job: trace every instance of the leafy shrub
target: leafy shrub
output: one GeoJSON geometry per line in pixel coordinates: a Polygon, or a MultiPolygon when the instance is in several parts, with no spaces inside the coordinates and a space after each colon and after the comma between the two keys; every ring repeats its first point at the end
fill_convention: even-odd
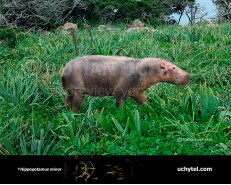
{"type": "Polygon", "coordinates": [[[11,48],[15,48],[19,40],[21,40],[25,38],[25,36],[24,35],[20,33],[20,29],[13,30],[7,27],[3,29],[0,29],[0,42],[4,43],[2,44],[4,45],[11,48]]]}
{"type": "Polygon", "coordinates": [[[0,39],[6,47],[7,46],[13,48],[15,47],[17,43],[17,39],[16,32],[8,28],[3,28],[5,29],[1,29],[0,32],[0,39]]]}

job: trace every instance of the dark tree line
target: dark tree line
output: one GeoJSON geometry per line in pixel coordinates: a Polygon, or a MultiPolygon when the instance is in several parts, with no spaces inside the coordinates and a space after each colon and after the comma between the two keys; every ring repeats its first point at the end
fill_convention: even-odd
{"type": "Polygon", "coordinates": [[[150,24],[155,25],[176,22],[169,16],[173,13],[178,13],[182,10],[181,0],[108,0],[35,0],[0,0],[0,27],[4,27],[7,26],[13,28],[21,27],[25,28],[36,27],[48,27],[57,26],[71,20],[80,21],[87,21],[93,23],[99,23],[104,24],[110,22],[121,22],[130,21],[135,19],[139,19],[150,24]]]}
{"type": "Polygon", "coordinates": [[[123,21],[130,20],[139,19],[145,22],[148,22],[153,25],[167,23],[172,23],[175,21],[171,19],[170,15],[173,13],[178,13],[178,9],[175,7],[177,7],[181,4],[181,0],[125,0],[115,0],[117,1],[109,0],[105,1],[99,0],[89,0],[87,1],[93,3],[94,9],[94,16],[97,21],[101,20],[106,22],[109,21],[123,21]]]}
{"type": "Polygon", "coordinates": [[[214,4],[215,3],[217,10],[217,22],[219,23],[229,21],[231,21],[231,0],[213,0],[214,4]]]}
{"type": "MultiPolygon", "coordinates": [[[[49,28],[56,27],[63,24],[68,21],[79,22],[89,22],[92,24],[105,24],[109,22],[122,22],[131,21],[135,19],[139,19],[144,22],[153,25],[166,24],[179,23],[182,16],[184,13],[188,16],[190,23],[194,23],[196,18],[195,14],[198,9],[195,3],[195,0],[115,0],[43,0],[0,0],[0,27],[20,28],[43,27],[49,28]],[[174,20],[171,16],[174,12],[180,15],[179,20],[174,20]]],[[[230,7],[231,5],[230,0],[213,0],[220,9],[220,19],[230,20],[230,7]]]]}

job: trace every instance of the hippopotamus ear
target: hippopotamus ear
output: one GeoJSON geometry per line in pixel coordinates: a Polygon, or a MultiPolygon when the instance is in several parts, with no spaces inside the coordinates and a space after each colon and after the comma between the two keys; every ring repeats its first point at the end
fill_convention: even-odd
{"type": "Polygon", "coordinates": [[[160,66],[161,69],[165,69],[167,66],[167,65],[164,61],[160,66]]]}

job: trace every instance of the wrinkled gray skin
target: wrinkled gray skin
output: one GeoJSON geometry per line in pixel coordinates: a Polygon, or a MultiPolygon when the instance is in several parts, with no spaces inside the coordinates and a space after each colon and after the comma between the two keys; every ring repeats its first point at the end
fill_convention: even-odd
{"type": "Polygon", "coordinates": [[[159,58],[147,58],[139,59],[127,57],[94,55],[96,56],[86,56],[78,58],[68,63],[62,71],[61,80],[62,85],[66,93],[65,98],[65,103],[69,105],[73,111],[77,113],[86,93],[91,96],[114,96],[118,107],[121,107],[121,100],[125,101],[129,97],[133,98],[137,102],[143,106],[145,101],[146,103],[145,90],[152,85],[161,82],[165,82],[180,85],[184,85],[188,83],[190,78],[189,74],[167,60],[159,58]]]}

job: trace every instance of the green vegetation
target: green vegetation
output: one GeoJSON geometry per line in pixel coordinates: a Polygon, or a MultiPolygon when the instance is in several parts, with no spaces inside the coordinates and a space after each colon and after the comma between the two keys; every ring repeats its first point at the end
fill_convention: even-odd
{"type": "Polygon", "coordinates": [[[191,3],[195,4],[195,0],[170,0],[166,1],[160,0],[120,0],[115,1],[111,0],[85,0],[76,2],[68,0],[53,1],[41,0],[31,0],[29,4],[25,1],[1,1],[0,6],[0,21],[1,23],[0,28],[8,26],[12,28],[16,28],[29,29],[33,28],[53,29],[58,26],[65,24],[67,22],[87,23],[85,22],[96,25],[100,22],[102,24],[115,23],[115,22],[119,23],[128,21],[132,21],[135,19],[140,19],[144,22],[152,25],[171,24],[176,22],[171,15],[174,13],[182,15],[186,6],[191,3]]]}
{"type": "MultiPolygon", "coordinates": [[[[146,22],[152,25],[157,25],[166,23],[167,24],[173,23],[176,21],[169,16],[175,13],[179,13],[180,10],[182,10],[182,1],[178,0],[169,0],[164,2],[161,0],[138,0],[140,1],[134,0],[119,0],[115,1],[111,0],[106,1],[98,0],[88,0],[88,3],[94,3],[93,10],[86,13],[87,19],[91,21],[92,23],[100,21],[106,22],[110,21],[123,22],[128,21],[126,20],[132,21],[138,18],[143,20],[141,21],[146,22]]],[[[195,2],[195,0],[188,0],[185,2],[195,2]]],[[[75,14],[72,15],[75,17],[75,14]]]]}
{"type": "Polygon", "coordinates": [[[231,61],[231,24],[223,24],[219,26],[207,27],[200,24],[194,27],[162,26],[157,28],[158,32],[151,33],[147,32],[138,32],[125,33],[126,28],[118,25],[114,31],[97,31],[96,27],[92,29],[93,38],[92,43],[86,28],[82,28],[75,34],[80,56],[96,54],[107,55],[129,56],[138,58],[153,57],[165,58],[191,74],[191,81],[185,86],[177,86],[169,84],[156,84],[146,91],[148,102],[144,109],[129,97],[121,110],[116,108],[114,97],[92,97],[86,96],[78,114],[73,113],[64,103],[64,92],[60,83],[60,75],[63,68],[68,62],[76,57],[75,47],[69,35],[50,33],[45,32],[41,34],[36,33],[26,34],[22,37],[17,37],[21,33],[16,33],[16,45],[12,47],[2,40],[0,42],[0,154],[5,155],[13,154],[34,155],[104,155],[108,154],[119,155],[231,155],[231,149],[231,61]]]}
{"type": "Polygon", "coordinates": [[[17,44],[17,40],[22,39],[23,39],[24,35],[20,33],[20,29],[14,30],[13,30],[9,28],[3,28],[5,29],[1,29],[0,32],[0,42],[1,40],[3,47],[4,45],[12,48],[14,48],[17,44]]]}

